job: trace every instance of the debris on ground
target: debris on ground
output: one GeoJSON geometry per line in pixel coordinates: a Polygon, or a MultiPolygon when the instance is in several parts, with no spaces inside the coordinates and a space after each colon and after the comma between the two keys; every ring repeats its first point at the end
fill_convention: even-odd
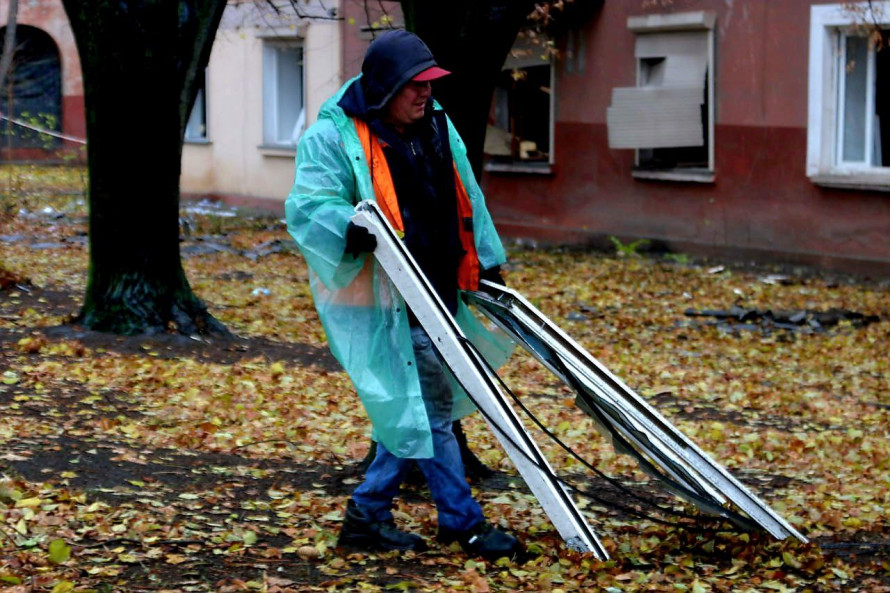
{"type": "Polygon", "coordinates": [[[840,308],[830,308],[824,311],[807,309],[785,311],[781,310],[746,308],[734,305],[728,309],[709,309],[697,310],[690,307],[683,312],[688,317],[705,317],[714,318],[712,324],[725,331],[759,330],[767,332],[775,330],[823,332],[844,324],[858,329],[880,321],[880,317],[840,308]]]}

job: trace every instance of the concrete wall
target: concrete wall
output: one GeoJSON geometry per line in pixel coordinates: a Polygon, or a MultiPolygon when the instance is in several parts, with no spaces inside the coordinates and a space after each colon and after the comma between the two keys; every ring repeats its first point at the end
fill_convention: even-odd
{"type": "MultiPolygon", "coordinates": [[[[837,3],[821,0],[675,0],[663,6],[641,0],[607,0],[591,20],[558,38],[563,54],[557,65],[554,165],[549,175],[486,173],[481,181],[498,228],[505,235],[577,243],[602,242],[609,236],[654,239],[680,251],[794,261],[885,275],[890,273],[890,193],[834,189],[814,183],[806,174],[810,6],[837,3]],[[627,28],[628,16],[695,11],[715,11],[715,181],[707,184],[634,179],[634,151],[609,149],[605,121],[613,87],[635,84],[634,35],[627,28]]],[[[236,12],[259,6],[248,2],[225,20],[215,44],[208,75],[208,143],[184,146],[182,184],[184,194],[224,196],[233,201],[267,200],[270,207],[280,209],[293,181],[293,153],[262,150],[262,41],[257,32],[270,25],[267,17],[256,22],[236,12]]],[[[345,80],[358,72],[370,34],[361,30],[370,23],[361,3],[343,2],[337,7],[342,20],[316,20],[298,25],[304,37],[309,123],[313,121],[322,102],[345,80]]],[[[59,0],[26,0],[20,4],[19,22],[46,30],[59,46],[63,71],[63,132],[80,138],[85,134],[80,66],[72,34],[59,0]]],[[[380,24],[381,8],[397,23],[401,21],[398,2],[370,3],[372,24],[380,24]]],[[[0,24],[5,22],[8,2],[0,2],[0,24]]]]}
{"type": "Polygon", "coordinates": [[[509,235],[579,243],[598,242],[609,236],[657,239],[682,252],[731,254],[762,259],[795,261],[882,275],[890,273],[890,193],[831,189],[817,185],[806,176],[809,19],[811,0],[676,0],[665,7],[644,9],[641,1],[606,2],[592,21],[573,33],[579,44],[569,53],[558,63],[555,165],[550,176],[486,173],[482,183],[499,230],[509,235]],[[706,184],[634,179],[634,151],[608,149],[606,117],[613,87],[635,85],[634,35],[627,27],[627,17],[658,12],[671,13],[699,10],[715,10],[715,182],[706,184]]]}
{"type": "MultiPolygon", "coordinates": [[[[181,188],[183,194],[222,196],[233,202],[264,200],[283,202],[293,183],[295,151],[263,148],[263,32],[268,30],[267,20],[255,24],[250,20],[227,18],[221,27],[214,44],[207,75],[207,143],[188,143],[184,146],[181,188]]],[[[321,104],[340,87],[340,38],[338,21],[313,20],[299,24],[298,29],[290,29],[290,34],[299,34],[303,40],[307,125],[314,122],[321,104]]],[[[281,205],[269,204],[275,209],[281,205]]]]}

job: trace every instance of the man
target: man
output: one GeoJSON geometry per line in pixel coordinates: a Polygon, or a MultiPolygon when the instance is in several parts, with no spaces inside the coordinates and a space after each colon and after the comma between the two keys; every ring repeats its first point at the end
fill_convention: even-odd
{"type": "Polygon", "coordinates": [[[505,254],[467,160],[465,148],[451,122],[432,99],[430,81],[449,74],[438,66],[429,49],[416,35],[405,31],[392,31],[370,43],[360,74],[323,105],[317,122],[302,136],[297,150],[295,184],[286,202],[287,227],[308,262],[314,299],[332,351],[348,373],[372,421],[377,453],[348,503],[337,545],[366,549],[425,550],[423,538],[396,528],[391,507],[406,473],[415,461],[425,476],[438,511],[438,539],[444,543],[459,542],[467,553],[490,559],[520,554],[520,541],[488,524],[466,481],[451,421],[475,409],[460,389],[453,391],[449,376],[429,338],[370,253],[376,248],[376,237],[350,221],[356,202],[374,198],[464,332],[484,352],[507,355],[510,349],[487,332],[459,297],[459,290],[475,290],[480,276],[498,281],[505,254]]]}

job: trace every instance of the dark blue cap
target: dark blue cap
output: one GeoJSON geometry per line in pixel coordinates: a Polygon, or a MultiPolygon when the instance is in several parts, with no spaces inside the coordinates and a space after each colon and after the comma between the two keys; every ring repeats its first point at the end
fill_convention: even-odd
{"type": "Polygon", "coordinates": [[[368,110],[380,110],[406,83],[422,73],[422,80],[433,80],[449,73],[439,68],[431,52],[425,43],[416,34],[403,30],[395,30],[383,34],[371,43],[365,55],[362,67],[362,83],[368,110]]]}

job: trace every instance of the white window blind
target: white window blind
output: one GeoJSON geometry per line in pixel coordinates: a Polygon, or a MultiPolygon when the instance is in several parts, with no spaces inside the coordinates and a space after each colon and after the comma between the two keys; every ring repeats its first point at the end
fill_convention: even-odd
{"type": "Polygon", "coordinates": [[[686,147],[704,145],[702,110],[705,98],[705,81],[708,65],[708,31],[681,31],[637,35],[635,53],[640,66],[639,86],[613,89],[611,106],[607,109],[609,148],[624,149],[686,147]]]}
{"type": "Polygon", "coordinates": [[[190,113],[185,132],[185,141],[199,141],[207,139],[207,115],[206,108],[205,87],[203,83],[201,87],[198,91],[195,102],[190,113]]]}
{"type": "Polygon", "coordinates": [[[264,49],[264,143],[268,145],[288,147],[295,146],[305,124],[303,76],[303,51],[301,46],[272,43],[267,43],[264,49]]]}

